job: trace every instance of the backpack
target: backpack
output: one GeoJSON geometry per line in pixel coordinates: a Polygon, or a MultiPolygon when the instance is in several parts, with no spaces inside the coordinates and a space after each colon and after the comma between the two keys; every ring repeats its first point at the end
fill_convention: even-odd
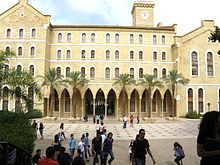
{"type": "Polygon", "coordinates": [[[179,147],[178,150],[179,153],[182,158],[186,157],[185,156],[184,150],[183,149],[179,147]]]}

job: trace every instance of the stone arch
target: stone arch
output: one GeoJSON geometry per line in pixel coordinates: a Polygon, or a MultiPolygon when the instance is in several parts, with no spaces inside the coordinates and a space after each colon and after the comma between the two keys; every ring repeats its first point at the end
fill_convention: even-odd
{"type": "Polygon", "coordinates": [[[96,92],[95,103],[95,114],[98,115],[104,115],[105,113],[105,95],[102,89],[101,88],[96,92]]]}
{"type": "Polygon", "coordinates": [[[70,111],[70,102],[71,100],[69,91],[65,88],[62,92],[61,95],[60,99],[61,103],[61,107],[60,112],[61,110],[60,115],[60,117],[64,117],[62,116],[68,117],[64,115],[66,115],[67,112],[69,115],[70,111]]]}
{"type": "Polygon", "coordinates": [[[107,114],[108,116],[115,115],[115,111],[117,107],[116,106],[116,94],[114,90],[112,89],[110,89],[109,93],[108,91],[107,100],[107,114]]]}
{"type": "Polygon", "coordinates": [[[137,113],[138,112],[139,102],[139,95],[137,90],[135,89],[134,89],[131,94],[130,99],[130,108],[129,112],[133,113],[136,112],[137,113]]]}
{"type": "Polygon", "coordinates": [[[123,92],[122,89],[119,95],[119,99],[118,102],[119,100],[118,109],[119,107],[118,112],[118,116],[121,117],[124,115],[127,115],[128,113],[128,95],[126,91],[125,90],[123,94],[123,92]]]}
{"type": "Polygon", "coordinates": [[[159,91],[157,88],[153,94],[152,105],[152,116],[159,116],[161,112],[162,106],[162,99],[160,91],[159,91]]]}
{"type": "Polygon", "coordinates": [[[163,116],[170,116],[172,113],[172,95],[169,89],[168,88],[164,94],[163,105],[163,116]]]}
{"type": "Polygon", "coordinates": [[[85,105],[85,113],[87,113],[89,115],[93,115],[93,95],[90,89],[88,88],[85,93],[84,95],[85,105]]]}

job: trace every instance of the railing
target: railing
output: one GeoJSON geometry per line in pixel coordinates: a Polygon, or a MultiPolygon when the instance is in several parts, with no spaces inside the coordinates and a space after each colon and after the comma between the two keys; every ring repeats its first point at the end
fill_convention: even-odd
{"type": "Polygon", "coordinates": [[[22,149],[10,143],[6,142],[0,142],[0,164],[7,165],[30,165],[32,164],[31,159],[31,155],[22,149]]]}

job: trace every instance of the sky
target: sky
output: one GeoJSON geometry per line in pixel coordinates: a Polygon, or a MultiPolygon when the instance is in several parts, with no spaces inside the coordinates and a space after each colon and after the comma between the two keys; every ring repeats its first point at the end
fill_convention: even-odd
{"type": "MultiPolygon", "coordinates": [[[[54,25],[60,24],[81,25],[111,25],[128,26],[132,26],[132,18],[131,11],[133,4],[135,0],[29,0],[29,4],[30,4],[42,13],[47,15],[51,15],[51,23],[54,25]]],[[[220,19],[219,12],[220,0],[157,0],[153,0],[155,4],[154,13],[154,23],[155,27],[159,22],[162,22],[164,26],[172,26],[173,24],[177,24],[177,35],[183,35],[197,28],[201,25],[201,20],[215,20],[215,25],[220,26],[220,19]]],[[[0,14],[18,2],[20,0],[0,0],[0,14]]]]}

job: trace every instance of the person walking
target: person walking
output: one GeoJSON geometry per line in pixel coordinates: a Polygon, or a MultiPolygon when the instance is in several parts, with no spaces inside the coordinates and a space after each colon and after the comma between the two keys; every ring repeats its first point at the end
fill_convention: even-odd
{"type": "MultiPolygon", "coordinates": [[[[80,149],[80,152],[82,157],[85,162],[86,162],[85,157],[85,148],[84,137],[86,136],[82,136],[81,139],[81,140],[78,145],[78,149],[80,149]]],[[[83,133],[83,135],[84,135],[84,134],[83,133]]]]}
{"type": "Polygon", "coordinates": [[[37,139],[37,135],[38,125],[35,119],[32,124],[32,127],[34,131],[35,138],[37,139]]]}
{"type": "Polygon", "coordinates": [[[99,161],[98,156],[100,156],[100,160],[102,165],[103,163],[102,149],[101,151],[102,147],[102,139],[101,134],[99,130],[96,131],[96,136],[93,138],[92,143],[92,153],[94,158],[93,161],[93,165],[95,165],[97,161],[98,163],[99,161]]]}
{"type": "Polygon", "coordinates": [[[74,138],[74,134],[70,134],[70,138],[68,140],[69,149],[70,153],[70,157],[72,158],[73,161],[73,158],[76,146],[76,139],[74,138]]]}
{"type": "Polygon", "coordinates": [[[90,158],[91,156],[90,151],[89,138],[89,134],[90,133],[86,132],[86,136],[84,137],[85,149],[85,156],[87,163],[89,161],[88,156],[88,154],[90,158]]]}
{"type": "Polygon", "coordinates": [[[182,146],[177,142],[175,142],[174,145],[174,155],[176,158],[175,157],[174,162],[178,165],[182,165],[182,160],[185,156],[185,154],[182,146]]]}
{"type": "Polygon", "coordinates": [[[81,153],[80,149],[77,149],[77,155],[74,159],[72,163],[72,165],[86,165],[86,164],[82,157],[81,158],[81,154],[80,151],[81,153]]]}
{"type": "Polygon", "coordinates": [[[59,164],[56,160],[57,158],[56,151],[55,147],[49,146],[46,150],[46,158],[43,158],[39,160],[38,165],[59,165],[59,164]]]}
{"type": "Polygon", "coordinates": [[[108,156],[109,154],[111,158],[108,160],[108,164],[110,165],[111,163],[114,159],[113,148],[113,140],[112,136],[113,138],[113,133],[111,132],[109,132],[106,139],[105,140],[103,144],[104,161],[104,165],[106,165],[108,156]]]}
{"type": "Polygon", "coordinates": [[[42,140],[43,138],[43,132],[44,126],[42,122],[41,122],[39,126],[39,130],[41,137],[42,140]]]}
{"type": "Polygon", "coordinates": [[[134,141],[134,140],[133,138],[130,142],[129,147],[129,161],[131,164],[132,160],[132,149],[134,141]]]}
{"type": "Polygon", "coordinates": [[[130,127],[134,127],[133,126],[134,117],[131,113],[130,118],[130,127]]]}
{"type": "Polygon", "coordinates": [[[132,159],[133,157],[133,163],[134,161],[135,165],[145,165],[146,160],[146,156],[144,156],[148,153],[150,156],[152,160],[153,164],[156,164],[156,162],[154,158],[153,157],[152,153],[150,149],[150,146],[148,141],[145,137],[145,130],[140,128],[139,133],[137,137],[134,142],[132,149],[132,155],[133,153],[132,159]]]}
{"type": "Polygon", "coordinates": [[[38,165],[38,162],[41,158],[41,149],[38,149],[37,148],[36,153],[33,157],[32,159],[33,165],[38,165]]]}
{"type": "Polygon", "coordinates": [[[123,120],[123,127],[125,130],[127,121],[126,115],[124,115],[123,120]]]}
{"type": "Polygon", "coordinates": [[[65,139],[66,139],[64,131],[64,123],[61,123],[60,128],[60,135],[65,139]]]}

